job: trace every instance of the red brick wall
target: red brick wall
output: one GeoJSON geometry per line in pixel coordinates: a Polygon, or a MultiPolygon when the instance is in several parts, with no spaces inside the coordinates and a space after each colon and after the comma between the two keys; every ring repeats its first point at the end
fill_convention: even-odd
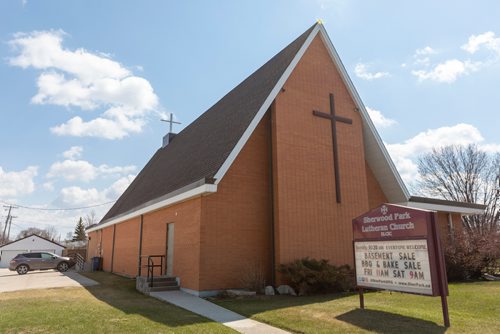
{"type": "Polygon", "coordinates": [[[113,230],[113,226],[109,226],[111,227],[104,228],[101,233],[102,233],[102,240],[101,247],[102,247],[101,251],[103,271],[111,271],[111,261],[113,249],[112,251],[113,230]]]}
{"type": "Polygon", "coordinates": [[[243,287],[242,280],[256,271],[260,271],[265,275],[267,283],[270,284],[271,266],[271,239],[272,227],[270,181],[270,140],[269,115],[266,115],[257,127],[237,158],[218,186],[217,193],[202,198],[201,251],[200,276],[200,290],[208,290],[243,287]]]}
{"type": "MultiPolygon", "coordinates": [[[[139,236],[139,225],[140,217],[138,217],[116,225],[115,247],[113,265],[113,272],[126,276],[135,277],[138,271],[138,258],[139,236]]],[[[104,253],[103,255],[104,259],[104,263],[106,263],[106,258],[104,253]]],[[[112,227],[108,227],[111,231],[110,235],[112,236],[112,227]]]]}
{"type": "MultiPolygon", "coordinates": [[[[448,213],[442,212],[438,212],[437,217],[438,215],[438,222],[440,238],[443,246],[447,245],[450,235],[450,231],[448,221],[448,213]]],[[[456,231],[462,231],[463,228],[462,225],[461,215],[457,213],[451,213],[452,217],[453,229],[456,231]]]]}
{"type": "Polygon", "coordinates": [[[383,192],[371,169],[366,162],[365,164],[368,192],[368,197],[369,209],[375,208],[379,206],[383,203],[387,203],[388,202],[387,198],[383,192]]]}
{"type": "MultiPolygon", "coordinates": [[[[173,275],[181,278],[181,286],[199,291],[200,218],[201,214],[201,198],[199,197],[175,205],[143,215],[142,255],[166,255],[166,223],[174,223],[174,254],[173,275]]],[[[140,216],[116,225],[115,247],[113,265],[113,272],[126,276],[135,277],[138,273],[139,240],[140,234],[140,216]]],[[[89,242],[89,260],[94,256],[103,256],[103,270],[111,271],[112,242],[113,238],[113,225],[104,229],[88,234],[93,238],[89,242]],[[100,243],[102,248],[102,254],[97,254],[100,243]],[[102,242],[99,238],[102,234],[102,242]]],[[[147,265],[147,259],[143,257],[143,265],[147,265]]],[[[146,276],[147,270],[143,268],[142,274],[146,276]]]]}
{"type": "Polygon", "coordinates": [[[143,222],[143,232],[142,255],[154,255],[161,254],[166,255],[166,228],[167,223],[174,223],[174,248],[173,275],[180,278],[182,287],[195,290],[199,290],[200,247],[200,236],[201,196],[187,201],[144,215],[143,222]]]}
{"type": "MultiPolygon", "coordinates": [[[[144,215],[143,228],[142,256],[153,255],[165,255],[166,245],[166,218],[161,214],[165,210],[161,210],[153,213],[144,215]]],[[[147,269],[143,266],[147,265],[147,258],[143,256],[142,261],[143,268],[141,270],[141,276],[147,276],[147,269]]],[[[156,269],[155,275],[159,274],[159,269],[156,269]]],[[[155,261],[159,261],[159,259],[154,259],[155,261]]]]}
{"type": "Polygon", "coordinates": [[[334,264],[353,264],[351,220],[369,209],[361,117],[355,110],[355,105],[345,86],[319,35],[312,43],[285,84],[284,89],[276,98],[276,112],[274,126],[274,146],[276,206],[276,233],[279,237],[279,262],[283,263],[306,256],[329,259],[334,264]],[[336,114],[353,120],[353,125],[337,122],[337,130],[342,199],[342,204],[336,204],[331,125],[331,121],[311,115],[314,109],[329,113],[329,93],[334,93],[336,114]]]}

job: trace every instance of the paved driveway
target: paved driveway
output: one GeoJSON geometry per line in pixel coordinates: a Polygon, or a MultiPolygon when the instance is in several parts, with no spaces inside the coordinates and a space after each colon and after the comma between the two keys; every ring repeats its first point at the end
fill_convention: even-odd
{"type": "Polygon", "coordinates": [[[14,291],[30,289],[56,288],[59,287],[75,287],[96,285],[98,282],[89,279],[73,271],[62,273],[55,270],[39,271],[31,271],[24,275],[18,275],[17,272],[6,269],[0,269],[0,292],[14,291]]]}

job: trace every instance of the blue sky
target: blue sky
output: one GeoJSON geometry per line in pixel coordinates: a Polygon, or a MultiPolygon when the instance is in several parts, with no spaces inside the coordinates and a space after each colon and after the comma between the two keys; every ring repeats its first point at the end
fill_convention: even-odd
{"type": "MultiPolygon", "coordinates": [[[[171,111],[182,125],[175,127],[178,131],[191,122],[226,93],[320,18],[323,22],[340,56],[404,179],[410,186],[416,175],[415,158],[438,145],[476,143],[489,152],[500,152],[500,122],[498,117],[500,65],[500,3],[492,1],[346,1],[334,0],[259,1],[22,1],[0,1],[0,111],[1,115],[0,148],[0,201],[38,208],[72,208],[104,203],[115,200],[160,145],[167,126],[158,120],[171,111]]],[[[85,216],[90,210],[45,211],[20,208],[15,210],[12,235],[29,226],[55,226],[63,237],[73,229],[79,216],[85,216]]],[[[109,208],[109,204],[94,209],[99,217],[109,208]]],[[[4,221],[6,212],[1,211],[0,221],[4,221]]]]}

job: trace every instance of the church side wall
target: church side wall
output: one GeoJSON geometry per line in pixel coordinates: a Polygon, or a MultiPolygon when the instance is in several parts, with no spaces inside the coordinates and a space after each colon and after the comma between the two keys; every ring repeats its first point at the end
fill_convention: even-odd
{"type": "MultiPolygon", "coordinates": [[[[115,237],[115,244],[113,262],[113,272],[124,276],[135,277],[137,274],[137,269],[139,238],[139,226],[140,217],[137,217],[122,223],[116,224],[115,237]]],[[[111,225],[111,233],[111,237],[113,228],[111,225]]]]}
{"type": "MultiPolygon", "coordinates": [[[[447,245],[452,235],[450,229],[448,221],[448,213],[444,212],[438,212],[437,216],[438,222],[440,239],[443,246],[444,247],[447,245]]],[[[454,231],[462,231],[463,229],[462,224],[461,215],[457,213],[452,213],[451,216],[454,231]]]]}
{"type": "Polygon", "coordinates": [[[369,209],[361,118],[345,86],[320,37],[316,36],[308,49],[276,98],[275,133],[274,143],[276,194],[277,198],[275,211],[276,231],[279,241],[279,263],[284,263],[308,256],[319,259],[327,259],[334,264],[353,264],[352,243],[352,218],[365,212],[369,209]],[[330,114],[329,93],[334,93],[336,115],[352,119],[352,124],[337,122],[338,155],[342,203],[336,203],[332,137],[332,122],[328,119],[312,116],[313,109],[330,114]]]}
{"type": "Polygon", "coordinates": [[[202,198],[201,250],[202,258],[200,269],[200,290],[213,290],[245,287],[244,279],[260,271],[265,277],[266,283],[270,285],[272,251],[271,242],[272,228],[270,174],[270,140],[269,115],[266,114],[219,185],[216,193],[202,198]]]}
{"type": "MultiPolygon", "coordinates": [[[[143,215],[142,250],[142,256],[155,255],[166,255],[167,239],[167,224],[174,223],[174,247],[173,276],[181,278],[181,287],[199,290],[200,242],[201,196],[172,206],[143,215]]],[[[139,243],[140,233],[140,216],[124,222],[89,233],[91,240],[89,240],[88,261],[95,256],[103,256],[103,270],[134,278],[138,273],[139,243]],[[115,246],[113,255],[113,231],[115,227],[115,246]]],[[[147,258],[143,256],[142,265],[147,265],[147,258]]],[[[143,266],[142,271],[143,276],[147,275],[147,271],[143,266]]],[[[154,275],[160,275],[159,270],[154,275]]]]}
{"type": "MultiPolygon", "coordinates": [[[[162,254],[166,254],[167,240],[167,224],[174,223],[173,276],[180,277],[181,287],[199,291],[200,259],[200,228],[201,206],[202,198],[199,197],[150,213],[143,215],[143,231],[142,256],[162,254]]],[[[143,258],[144,264],[146,264],[147,258],[143,258]]],[[[141,274],[147,275],[146,269],[141,274]]]]}
{"type": "Polygon", "coordinates": [[[111,262],[113,249],[112,251],[113,230],[113,226],[109,226],[111,227],[104,228],[102,231],[102,242],[101,246],[102,248],[101,252],[102,260],[102,266],[104,271],[111,271],[111,262]]]}
{"type": "Polygon", "coordinates": [[[367,182],[368,200],[370,210],[377,207],[383,203],[387,203],[388,202],[387,198],[383,192],[371,169],[365,161],[365,166],[367,182]]]}

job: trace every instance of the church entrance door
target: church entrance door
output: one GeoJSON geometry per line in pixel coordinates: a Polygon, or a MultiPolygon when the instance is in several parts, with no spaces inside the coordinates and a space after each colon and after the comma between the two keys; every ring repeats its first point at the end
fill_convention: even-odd
{"type": "Polygon", "coordinates": [[[173,275],[173,267],[174,245],[174,223],[169,223],[167,224],[166,241],[166,275],[170,277],[174,276],[173,275]]]}

